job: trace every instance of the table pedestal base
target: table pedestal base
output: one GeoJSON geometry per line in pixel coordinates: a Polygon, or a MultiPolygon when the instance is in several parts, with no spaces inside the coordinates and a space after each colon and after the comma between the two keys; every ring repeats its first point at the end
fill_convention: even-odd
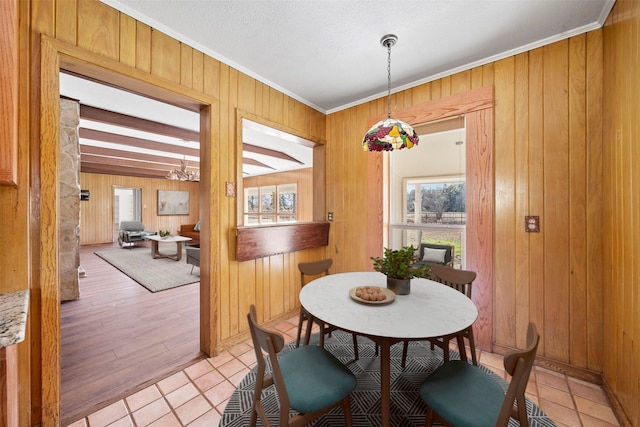
{"type": "Polygon", "coordinates": [[[155,240],[151,240],[151,250],[153,259],[160,258],[168,258],[179,262],[182,258],[182,241],[167,241],[166,243],[176,243],[176,254],[166,254],[160,253],[158,249],[158,245],[159,241],[155,240]]]}

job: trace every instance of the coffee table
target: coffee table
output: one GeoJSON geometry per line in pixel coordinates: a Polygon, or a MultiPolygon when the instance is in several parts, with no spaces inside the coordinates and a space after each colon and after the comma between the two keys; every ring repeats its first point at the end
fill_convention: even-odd
{"type": "Polygon", "coordinates": [[[154,259],[159,258],[168,258],[179,262],[182,258],[182,243],[193,240],[189,237],[179,236],[173,236],[161,237],[158,235],[153,235],[145,237],[151,241],[151,254],[154,259]],[[167,254],[159,252],[159,243],[176,243],[176,254],[167,254]]]}

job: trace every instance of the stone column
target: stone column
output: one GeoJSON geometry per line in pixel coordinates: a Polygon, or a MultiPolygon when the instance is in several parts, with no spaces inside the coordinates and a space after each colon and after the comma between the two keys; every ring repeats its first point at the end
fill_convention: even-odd
{"type": "Polygon", "coordinates": [[[61,301],[73,300],[80,298],[79,289],[80,247],[79,243],[80,217],[80,155],[78,130],[79,124],[79,104],[76,100],[60,99],[60,106],[60,225],[60,242],[59,246],[60,258],[61,301]]]}

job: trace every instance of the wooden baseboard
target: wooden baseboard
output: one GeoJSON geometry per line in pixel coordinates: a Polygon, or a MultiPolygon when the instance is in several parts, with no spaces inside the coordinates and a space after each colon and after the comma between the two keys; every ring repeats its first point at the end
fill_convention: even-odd
{"type": "MultiPolygon", "coordinates": [[[[621,427],[633,427],[630,421],[626,415],[622,406],[613,392],[602,373],[574,366],[561,362],[556,361],[548,358],[537,356],[533,365],[548,369],[557,372],[588,382],[602,386],[603,389],[610,403],[612,410],[618,421],[621,427]]],[[[494,353],[503,355],[515,349],[494,344],[494,353]]]]}
{"type": "MultiPolygon", "coordinates": [[[[534,363],[535,366],[538,366],[557,372],[588,382],[599,385],[603,384],[602,376],[601,373],[560,362],[541,356],[536,356],[534,363]]],[[[497,344],[493,344],[493,352],[497,354],[503,355],[516,349],[510,347],[497,344]]]]}
{"type": "Polygon", "coordinates": [[[614,393],[606,379],[603,374],[602,378],[603,380],[603,386],[605,393],[606,393],[612,409],[621,427],[633,427],[633,425],[627,416],[621,404],[614,393]]]}
{"type": "MultiPolygon", "coordinates": [[[[216,349],[216,353],[226,350],[250,338],[250,334],[247,324],[247,328],[245,331],[219,342],[216,349]]],[[[299,315],[300,309],[296,308],[274,318],[269,321],[264,323],[264,326],[272,327],[295,316],[299,315]]]]}

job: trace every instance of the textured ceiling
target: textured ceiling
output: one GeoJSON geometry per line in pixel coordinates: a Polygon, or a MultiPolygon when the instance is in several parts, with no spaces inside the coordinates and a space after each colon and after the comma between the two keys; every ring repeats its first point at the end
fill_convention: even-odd
{"type": "MultiPolygon", "coordinates": [[[[247,0],[100,0],[105,3],[279,90],[324,113],[331,113],[387,94],[387,51],[379,43],[383,35],[393,33],[399,37],[391,52],[391,79],[394,92],[600,27],[613,6],[614,0],[247,0]]],[[[169,169],[179,168],[182,160],[195,170],[199,167],[198,114],[135,96],[131,93],[62,75],[61,95],[79,100],[83,106],[80,133],[82,171],[163,178],[169,169]],[[143,120],[156,122],[152,132],[140,132],[133,127],[150,125],[143,120]],[[128,116],[124,122],[96,109],[128,116]]],[[[310,166],[311,152],[304,142],[287,143],[270,135],[273,131],[254,126],[244,130],[243,170],[245,177],[310,166]],[[296,160],[285,160],[279,152],[285,152],[296,160]]]]}
{"type": "Polygon", "coordinates": [[[614,4],[613,0],[280,0],[100,0],[121,11],[287,94],[324,113],[331,113],[384,95],[387,89],[387,53],[378,41],[387,33],[397,34],[399,41],[391,50],[392,91],[396,91],[537,47],[600,27],[614,4]]]}

